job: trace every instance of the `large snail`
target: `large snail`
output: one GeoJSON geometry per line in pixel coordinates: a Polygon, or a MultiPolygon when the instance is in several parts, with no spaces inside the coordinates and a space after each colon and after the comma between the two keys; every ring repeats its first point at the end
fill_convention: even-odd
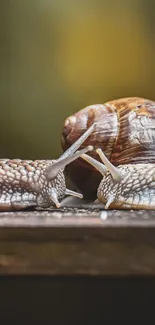
{"type": "Polygon", "coordinates": [[[94,149],[89,156],[86,155],[67,166],[66,171],[72,182],[83,193],[85,198],[93,198],[97,195],[99,200],[105,203],[106,208],[155,209],[155,102],[146,99],[134,97],[112,100],[104,104],[92,105],[85,108],[76,113],[65,120],[62,138],[62,146],[65,151],[82,134],[95,122],[97,123],[96,127],[87,140],[82,144],[81,149],[88,145],[92,145],[94,149]],[[94,157],[96,160],[91,160],[90,156],[94,157]],[[101,167],[101,159],[104,164],[101,167]],[[97,165],[96,158],[100,163],[97,165]]]}

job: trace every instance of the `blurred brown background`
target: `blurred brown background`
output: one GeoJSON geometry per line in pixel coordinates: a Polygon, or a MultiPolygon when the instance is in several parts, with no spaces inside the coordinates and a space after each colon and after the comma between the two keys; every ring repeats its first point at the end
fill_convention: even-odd
{"type": "Polygon", "coordinates": [[[107,0],[64,0],[0,0],[0,7],[0,129],[0,157],[29,158],[54,158],[59,156],[61,152],[60,140],[63,121],[70,114],[88,105],[127,96],[138,96],[155,100],[155,39],[154,35],[155,21],[155,0],[107,0]]]}

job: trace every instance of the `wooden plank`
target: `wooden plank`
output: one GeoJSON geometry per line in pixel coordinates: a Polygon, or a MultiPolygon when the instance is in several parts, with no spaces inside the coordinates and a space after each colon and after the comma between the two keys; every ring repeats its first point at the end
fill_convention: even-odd
{"type": "Polygon", "coordinates": [[[64,275],[79,275],[77,274],[89,275],[155,275],[155,211],[108,211],[76,209],[65,209],[58,211],[35,211],[3,213],[0,214],[0,274],[41,274],[64,275]]]}

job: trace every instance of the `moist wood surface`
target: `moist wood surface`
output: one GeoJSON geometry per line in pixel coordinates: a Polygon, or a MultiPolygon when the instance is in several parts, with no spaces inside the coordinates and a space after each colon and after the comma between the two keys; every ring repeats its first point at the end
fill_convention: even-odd
{"type": "Polygon", "coordinates": [[[105,211],[84,209],[70,208],[57,211],[28,211],[22,212],[0,213],[0,274],[41,274],[66,275],[155,275],[155,211],[105,211]]]}

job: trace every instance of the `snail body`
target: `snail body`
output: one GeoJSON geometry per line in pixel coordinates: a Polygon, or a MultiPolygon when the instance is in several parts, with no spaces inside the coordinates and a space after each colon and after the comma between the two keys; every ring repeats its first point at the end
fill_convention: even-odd
{"type": "Polygon", "coordinates": [[[99,201],[105,203],[105,208],[124,209],[143,209],[150,210],[155,209],[155,164],[136,164],[132,165],[128,164],[129,165],[121,165],[117,168],[123,175],[121,182],[114,183],[109,172],[103,178],[98,188],[97,195],[99,201]]]}
{"type": "Polygon", "coordinates": [[[61,200],[67,195],[75,196],[81,198],[84,196],[81,194],[67,189],[65,180],[64,171],[65,166],[86,152],[92,150],[92,146],[88,146],[80,151],[76,152],[86,138],[90,135],[94,128],[95,124],[94,124],[64,153],[56,160],[34,160],[8,159],[0,159],[0,211],[6,211],[19,210],[31,207],[40,207],[47,208],[55,205],[58,209],[61,205],[61,200]]]}
{"type": "Polygon", "coordinates": [[[128,164],[120,165],[116,167],[112,164],[108,160],[101,149],[97,149],[97,151],[103,163],[103,164],[99,162],[93,158],[85,154],[81,156],[82,158],[97,169],[101,174],[103,178],[102,179],[97,190],[97,194],[98,202],[103,202],[105,209],[111,208],[118,209],[143,209],[150,210],[155,209],[155,164],[150,163],[146,164],[128,164]]]}
{"type": "MultiPolygon", "coordinates": [[[[64,126],[62,138],[62,147],[64,150],[89,127],[95,122],[98,124],[88,139],[82,144],[81,149],[88,145],[93,145],[94,149],[90,155],[94,158],[100,161],[100,159],[96,151],[97,148],[101,148],[108,159],[114,166],[122,166],[129,165],[146,164],[146,165],[155,163],[155,102],[150,100],[136,97],[131,97],[110,101],[104,104],[91,105],[83,109],[66,119],[64,126]]],[[[95,199],[97,192],[97,190],[102,178],[101,174],[91,165],[84,161],[80,158],[71,164],[66,168],[66,172],[78,190],[82,191],[85,198],[95,199]],[[78,176],[81,174],[81,178],[78,176]]]]}

